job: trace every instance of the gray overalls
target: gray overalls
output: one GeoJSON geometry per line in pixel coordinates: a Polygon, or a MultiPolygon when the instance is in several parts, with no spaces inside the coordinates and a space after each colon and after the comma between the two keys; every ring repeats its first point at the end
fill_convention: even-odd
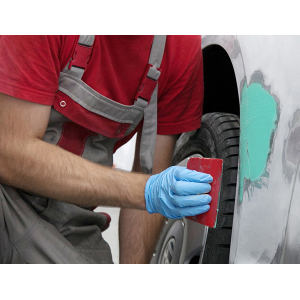
{"type": "MultiPolygon", "coordinates": [[[[112,263],[111,251],[109,246],[102,237],[101,231],[105,230],[109,225],[110,217],[103,213],[99,214],[87,209],[53,199],[40,197],[0,183],[0,263],[112,263]]],[[[61,73],[59,80],[59,91],[69,95],[68,100],[54,104],[51,111],[48,127],[43,140],[49,143],[59,145],[65,124],[71,123],[69,118],[64,115],[64,110],[74,103],[93,113],[127,126],[125,132],[117,131],[114,138],[106,136],[100,132],[88,137],[83,150],[82,157],[94,162],[105,165],[112,166],[113,160],[113,149],[116,142],[131,133],[144,117],[144,122],[141,141],[140,158],[143,172],[151,174],[152,170],[156,138],[157,108],[157,81],[160,75],[159,69],[164,51],[166,36],[155,36],[153,42],[148,66],[137,93],[134,105],[126,106],[109,99],[99,94],[81,80],[87,61],[81,53],[91,53],[94,40],[94,36],[80,36],[76,51],[76,57],[72,56],[70,61],[61,73]]]]}

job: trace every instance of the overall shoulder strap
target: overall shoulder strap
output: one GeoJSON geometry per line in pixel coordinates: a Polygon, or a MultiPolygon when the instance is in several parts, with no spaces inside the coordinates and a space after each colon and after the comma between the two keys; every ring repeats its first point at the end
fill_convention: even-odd
{"type": "Polygon", "coordinates": [[[143,79],[136,97],[136,104],[144,109],[144,121],[140,146],[140,162],[143,173],[152,174],[157,131],[157,103],[158,79],[161,73],[160,67],[165,48],[166,36],[160,35],[154,37],[149,60],[148,67],[146,70],[146,75],[143,79]]]}
{"type": "MultiPolygon", "coordinates": [[[[157,82],[161,72],[160,68],[165,46],[166,36],[154,36],[150,55],[148,65],[135,99],[135,105],[127,108],[127,110],[144,110],[144,123],[142,131],[142,135],[140,149],[140,161],[143,172],[150,174],[152,173],[154,154],[156,142],[157,126],[157,91],[158,87],[157,82]]],[[[59,90],[62,91],[75,101],[83,105],[81,99],[82,97],[86,99],[92,96],[92,107],[95,108],[94,104],[105,100],[105,102],[113,100],[106,99],[101,95],[97,93],[83,83],[81,79],[86,68],[91,54],[94,41],[94,35],[80,36],[79,41],[69,62],[61,73],[59,90]],[[78,99],[75,94],[79,91],[83,93],[78,99]],[[68,78],[71,82],[64,83],[68,78]],[[97,98],[94,102],[93,97],[97,98]],[[74,90],[74,86],[78,87],[74,90]]],[[[103,115],[103,112],[93,110],[93,112],[103,115]]],[[[111,102],[116,106],[121,104],[111,102]]],[[[117,121],[122,123],[122,120],[117,121]]]]}

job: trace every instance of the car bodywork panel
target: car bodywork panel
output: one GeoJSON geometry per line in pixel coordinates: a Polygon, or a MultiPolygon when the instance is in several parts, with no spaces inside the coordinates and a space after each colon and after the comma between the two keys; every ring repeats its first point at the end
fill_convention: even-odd
{"type": "Polygon", "coordinates": [[[300,57],[297,53],[300,46],[300,37],[286,36],[203,36],[202,48],[214,45],[220,45],[226,51],[230,59],[234,70],[240,103],[241,134],[240,139],[239,178],[235,206],[230,256],[230,263],[300,263],[300,223],[299,219],[300,211],[300,173],[299,169],[300,149],[300,103],[298,99],[300,95],[299,74],[300,57]]]}

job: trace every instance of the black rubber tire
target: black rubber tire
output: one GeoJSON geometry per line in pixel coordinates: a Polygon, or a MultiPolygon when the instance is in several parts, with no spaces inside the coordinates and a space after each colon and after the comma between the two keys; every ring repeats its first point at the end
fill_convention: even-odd
{"type": "Polygon", "coordinates": [[[172,164],[176,165],[184,159],[194,154],[199,154],[207,158],[223,158],[223,172],[220,196],[219,208],[217,224],[216,228],[209,228],[208,232],[203,256],[202,263],[217,264],[217,263],[224,264],[229,262],[229,256],[232,228],[237,179],[239,144],[239,118],[235,115],[227,113],[209,113],[202,117],[201,129],[192,132],[182,134],[177,142],[172,164]]]}

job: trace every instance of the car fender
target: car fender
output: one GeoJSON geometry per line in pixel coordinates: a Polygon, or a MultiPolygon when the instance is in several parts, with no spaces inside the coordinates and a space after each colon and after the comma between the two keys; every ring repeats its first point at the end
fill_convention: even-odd
{"type": "Polygon", "coordinates": [[[298,98],[300,94],[299,75],[300,57],[297,52],[300,47],[300,37],[290,36],[203,36],[202,49],[212,45],[219,45],[226,51],[230,59],[234,70],[240,105],[241,132],[240,141],[239,175],[235,206],[230,256],[230,263],[265,263],[300,262],[300,257],[297,253],[300,249],[300,227],[295,214],[300,204],[300,198],[295,193],[299,188],[297,170],[300,158],[300,102],[298,98]]]}

